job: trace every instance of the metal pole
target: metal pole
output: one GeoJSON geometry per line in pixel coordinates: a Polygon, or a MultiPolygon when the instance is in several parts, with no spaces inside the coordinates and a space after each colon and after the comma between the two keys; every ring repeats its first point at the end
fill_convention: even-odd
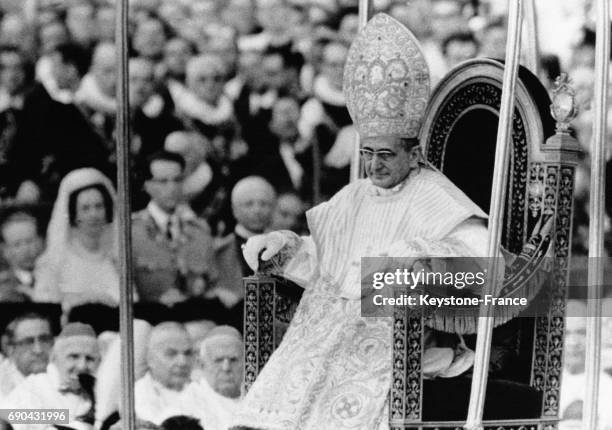
{"type": "MultiPolygon", "coordinates": [[[[505,64],[496,147],[491,203],[489,212],[488,235],[488,281],[485,285],[482,294],[494,294],[496,284],[500,281],[498,274],[504,267],[498,263],[501,259],[500,248],[508,166],[512,133],[512,119],[514,110],[515,88],[519,62],[522,14],[522,0],[510,1],[505,64]]],[[[482,419],[485,399],[490,353],[490,346],[493,328],[493,310],[491,306],[481,306],[478,323],[475,359],[468,414],[465,428],[471,430],[481,429],[482,419]]]]}
{"type": "Polygon", "coordinates": [[[116,5],[115,39],[117,50],[117,69],[116,90],[117,108],[116,119],[118,187],[119,217],[119,252],[120,274],[120,306],[121,366],[122,372],[121,387],[121,411],[122,429],[131,430],[135,429],[134,400],[133,313],[132,305],[133,301],[131,239],[131,221],[129,167],[129,150],[130,142],[129,119],[128,48],[128,0],[117,0],[116,5]]]}
{"type": "Polygon", "coordinates": [[[526,31],[526,43],[524,44],[526,52],[526,66],[534,75],[538,76],[539,70],[540,50],[539,45],[538,34],[537,11],[535,5],[535,0],[526,0],[524,4],[524,8],[526,31]]]}
{"type": "Polygon", "coordinates": [[[594,100],[595,117],[591,153],[591,170],[589,211],[590,215],[589,234],[587,313],[586,354],[586,391],[583,415],[583,429],[588,430],[597,428],[597,415],[598,409],[601,344],[601,302],[604,268],[602,262],[604,254],[604,242],[605,155],[605,149],[607,138],[606,122],[607,118],[608,80],[610,52],[610,29],[609,0],[597,0],[597,5],[595,77],[594,100]]]}
{"type": "MultiPolygon", "coordinates": [[[[350,168],[350,183],[360,178],[361,174],[361,161],[359,151],[359,137],[356,132],[353,155],[352,156],[350,168]]],[[[372,0],[359,0],[359,30],[363,29],[367,23],[370,17],[372,9],[372,0]]]]}

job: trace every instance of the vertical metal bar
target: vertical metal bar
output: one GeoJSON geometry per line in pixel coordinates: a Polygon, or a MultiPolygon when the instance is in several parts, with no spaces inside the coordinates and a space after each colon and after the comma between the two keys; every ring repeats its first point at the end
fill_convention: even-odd
{"type": "Polygon", "coordinates": [[[538,30],[537,11],[535,5],[535,0],[526,0],[524,4],[524,11],[526,31],[526,40],[524,44],[526,57],[526,66],[534,75],[538,76],[540,67],[539,63],[540,57],[540,51],[538,35],[538,30]]]}
{"type": "MultiPolygon", "coordinates": [[[[500,248],[508,166],[510,151],[510,142],[512,135],[512,119],[514,111],[515,90],[519,61],[521,34],[522,12],[522,0],[512,0],[509,5],[508,33],[500,112],[497,136],[491,201],[489,213],[488,234],[488,281],[485,285],[482,294],[494,294],[495,286],[499,279],[498,273],[503,269],[498,263],[501,258],[500,248]]],[[[481,305],[478,324],[474,367],[467,420],[465,427],[470,430],[480,429],[482,425],[490,352],[490,346],[493,328],[493,310],[491,306],[485,306],[481,305]]]]}
{"type": "Polygon", "coordinates": [[[598,0],[596,4],[597,10],[594,104],[595,116],[591,153],[591,170],[589,211],[590,215],[589,234],[587,314],[586,357],[586,391],[583,415],[583,429],[597,429],[597,420],[599,389],[599,377],[601,369],[601,302],[604,268],[602,262],[604,254],[604,242],[605,154],[605,149],[607,138],[607,112],[610,48],[610,19],[609,0],[598,0]]]}
{"type": "MultiPolygon", "coordinates": [[[[350,182],[357,180],[361,174],[361,161],[359,153],[359,138],[358,134],[356,134],[353,154],[351,159],[350,172],[350,182]]],[[[370,17],[372,9],[372,0],[359,0],[359,30],[363,29],[367,23],[370,17]]]]}
{"type": "Polygon", "coordinates": [[[122,429],[127,430],[135,429],[134,400],[133,313],[132,305],[133,301],[131,235],[130,185],[129,176],[129,146],[130,141],[129,120],[128,48],[128,0],[118,0],[116,4],[115,40],[117,49],[117,70],[116,89],[117,109],[116,118],[117,154],[119,218],[119,252],[120,274],[120,318],[122,386],[121,395],[121,408],[122,429]]]}

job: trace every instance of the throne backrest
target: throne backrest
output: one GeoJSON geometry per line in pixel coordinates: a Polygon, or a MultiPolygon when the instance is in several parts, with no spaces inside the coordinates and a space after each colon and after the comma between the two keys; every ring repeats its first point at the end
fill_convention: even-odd
{"type": "MultiPolygon", "coordinates": [[[[421,132],[421,144],[428,160],[448,177],[487,213],[490,205],[496,139],[502,88],[503,64],[495,60],[478,59],[469,61],[451,71],[435,89],[430,101],[421,132]]],[[[534,212],[531,221],[528,216],[528,188],[531,173],[529,168],[537,168],[535,162],[545,160],[542,148],[546,139],[554,134],[554,121],[550,114],[550,99],[546,90],[534,75],[520,66],[516,89],[516,102],[513,120],[513,127],[502,245],[511,252],[519,254],[539,213],[534,212]]]]}
{"type": "MultiPolygon", "coordinates": [[[[573,147],[565,147],[555,135],[555,123],[550,113],[550,98],[538,79],[522,66],[517,77],[503,229],[502,244],[505,249],[516,255],[524,251],[533,235],[545,222],[552,226],[549,236],[550,257],[554,257],[552,272],[547,279],[546,312],[534,318],[520,318],[512,321],[520,332],[518,350],[528,355],[517,370],[521,381],[542,392],[542,417],[554,418],[558,415],[559,386],[562,358],[564,304],[568,274],[574,176],[578,154],[573,147]]],[[[465,62],[450,72],[438,85],[432,94],[420,135],[420,143],[429,162],[440,170],[487,213],[490,203],[496,140],[504,72],[503,63],[488,59],[478,59],[465,62]]],[[[405,425],[421,422],[421,407],[422,381],[419,366],[413,368],[410,363],[418,363],[422,352],[418,339],[428,322],[399,315],[396,324],[395,338],[400,339],[393,353],[404,363],[402,372],[394,372],[394,384],[401,388],[392,390],[392,415],[405,425]]]]}

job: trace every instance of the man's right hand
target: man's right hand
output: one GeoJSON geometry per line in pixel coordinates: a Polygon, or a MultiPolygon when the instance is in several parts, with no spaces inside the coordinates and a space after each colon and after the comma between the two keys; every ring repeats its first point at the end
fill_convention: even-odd
{"type": "Polygon", "coordinates": [[[280,232],[270,232],[272,233],[254,236],[248,239],[247,243],[243,246],[243,254],[246,261],[250,268],[257,273],[260,257],[262,261],[267,261],[276,255],[288,242],[287,238],[280,232]]]}

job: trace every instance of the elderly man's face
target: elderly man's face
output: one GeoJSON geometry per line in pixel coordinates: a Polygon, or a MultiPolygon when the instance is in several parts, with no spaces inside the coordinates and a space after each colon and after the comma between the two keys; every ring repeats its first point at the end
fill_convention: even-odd
{"type": "Polygon", "coordinates": [[[137,28],[133,39],[134,49],[142,56],[151,59],[158,59],[162,55],[164,47],[166,43],[166,39],[163,26],[159,20],[154,19],[150,19],[140,23],[137,28]]]}
{"type": "Polygon", "coordinates": [[[226,78],[222,70],[214,64],[202,64],[200,68],[194,72],[191,76],[188,76],[188,86],[195,94],[197,96],[208,103],[216,104],[223,92],[226,78]]]}
{"type": "Polygon", "coordinates": [[[207,341],[204,356],[201,357],[204,376],[211,387],[218,393],[226,397],[235,398],[240,397],[240,389],[243,373],[243,354],[241,342],[232,337],[226,336],[218,336],[207,341]]]}
{"type": "Polygon", "coordinates": [[[44,372],[48,364],[53,342],[53,338],[48,321],[37,319],[27,319],[22,321],[15,327],[14,336],[8,348],[8,355],[22,374],[26,376],[31,374],[44,372]]]}
{"type": "Polygon", "coordinates": [[[100,361],[100,354],[97,339],[90,336],[72,336],[68,338],[58,340],[54,349],[53,356],[53,362],[56,366],[59,372],[61,384],[72,387],[79,387],[78,375],[82,374],[94,375],[97,369],[100,361]]]}
{"type": "Polygon", "coordinates": [[[253,187],[247,195],[239,196],[234,205],[233,209],[236,220],[247,229],[253,232],[260,233],[264,231],[269,227],[275,204],[275,199],[274,195],[270,193],[268,189],[253,187]]]}
{"type": "Polygon", "coordinates": [[[366,173],[374,185],[383,188],[392,188],[403,181],[414,167],[415,157],[414,153],[417,149],[416,147],[407,152],[398,137],[375,137],[373,138],[364,138],[361,145],[362,157],[364,161],[366,173]]]}
{"type": "Polygon", "coordinates": [[[12,267],[30,271],[34,269],[35,262],[42,250],[42,241],[37,232],[37,227],[33,220],[18,220],[20,221],[11,222],[5,225],[1,232],[3,240],[2,249],[4,257],[12,267]]]}
{"type": "Polygon", "coordinates": [[[175,390],[181,390],[189,380],[192,370],[194,358],[191,340],[185,331],[174,330],[170,330],[163,334],[157,343],[151,347],[148,360],[148,365],[153,379],[159,382],[166,387],[175,390]]]}

